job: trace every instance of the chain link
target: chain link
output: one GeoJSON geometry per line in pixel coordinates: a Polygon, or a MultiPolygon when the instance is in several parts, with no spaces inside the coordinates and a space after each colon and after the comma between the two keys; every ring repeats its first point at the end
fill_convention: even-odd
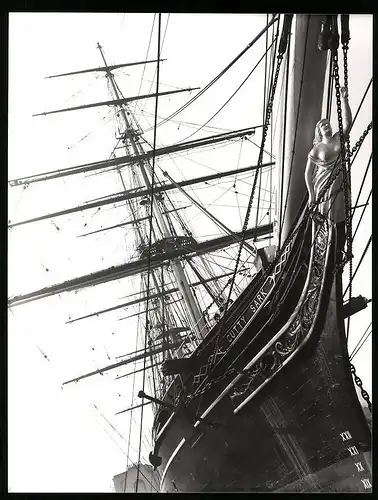
{"type": "Polygon", "coordinates": [[[372,128],[372,123],[371,121],[367,128],[363,133],[350,152],[350,157],[352,157],[355,152],[356,152],[358,148],[360,148],[364,140],[372,128]]]}
{"type": "MultiPolygon", "coordinates": [[[[349,135],[345,138],[343,132],[342,115],[340,93],[340,86],[338,68],[338,55],[336,49],[333,54],[334,70],[338,120],[340,137],[341,153],[341,166],[343,174],[343,185],[345,200],[345,214],[347,253],[347,258],[349,261],[349,302],[351,301],[352,293],[352,288],[353,266],[352,261],[353,257],[352,250],[352,232],[351,209],[351,182],[350,159],[352,153],[350,150],[350,142],[349,135]]],[[[361,394],[367,403],[370,413],[372,410],[372,406],[370,400],[369,395],[362,385],[362,381],[357,375],[354,365],[350,362],[350,369],[356,384],[360,389],[361,394]]],[[[348,45],[348,41],[344,41],[343,46],[344,78],[344,86],[346,90],[346,95],[348,98],[348,63],[347,59],[348,45]]],[[[370,123],[367,129],[352,150],[354,152],[360,145],[373,125],[370,123]]],[[[348,340],[349,330],[350,322],[349,324],[350,317],[348,317],[348,323],[346,340],[348,340]]]]}
{"type": "Polygon", "coordinates": [[[338,56],[336,50],[333,55],[334,70],[337,107],[338,122],[340,138],[341,158],[341,168],[343,175],[343,188],[345,200],[345,219],[347,242],[347,258],[352,260],[352,252],[351,245],[352,241],[351,234],[351,203],[348,164],[350,158],[349,153],[347,157],[347,153],[343,128],[340,89],[338,62],[338,56]]]}
{"type": "Polygon", "coordinates": [[[372,405],[370,400],[369,395],[366,390],[364,390],[362,385],[362,381],[358,376],[356,373],[356,369],[352,363],[350,363],[350,370],[354,378],[355,383],[360,389],[361,394],[363,398],[367,403],[370,412],[372,412],[372,405]]]}

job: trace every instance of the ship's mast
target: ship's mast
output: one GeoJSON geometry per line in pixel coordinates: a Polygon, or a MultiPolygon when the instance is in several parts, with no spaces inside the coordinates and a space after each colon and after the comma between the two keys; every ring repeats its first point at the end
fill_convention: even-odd
{"type": "MultiPolygon", "coordinates": [[[[193,332],[195,332],[200,341],[206,334],[206,325],[200,311],[199,307],[190,287],[185,273],[180,261],[177,259],[171,260],[171,267],[178,287],[182,295],[186,310],[188,314],[189,323],[193,332]]],[[[142,146],[136,142],[136,135],[131,125],[124,108],[120,106],[120,113],[124,121],[125,129],[125,133],[131,145],[133,151],[136,156],[141,152],[144,153],[142,146]]],[[[163,215],[155,195],[153,195],[152,204],[152,211],[155,215],[160,229],[162,238],[168,238],[172,236],[168,228],[165,218],[169,218],[169,214],[163,215]]],[[[138,165],[145,184],[148,189],[152,189],[152,184],[146,170],[146,166],[149,166],[148,162],[140,161],[138,165]]],[[[119,92],[114,80],[114,75],[107,69],[107,75],[116,99],[121,99],[119,92]]],[[[98,42],[98,48],[101,54],[105,67],[108,67],[102,48],[98,42]]]]}
{"type": "Polygon", "coordinates": [[[304,174],[308,153],[311,148],[316,124],[321,117],[323,95],[325,79],[327,52],[318,50],[317,37],[321,30],[322,15],[296,14],[294,26],[295,34],[290,49],[290,67],[288,67],[287,98],[281,100],[278,111],[278,123],[277,130],[281,131],[277,136],[276,143],[277,153],[276,157],[277,189],[280,199],[276,205],[279,228],[278,242],[281,247],[290,232],[300,206],[307,192],[304,174]],[[288,112],[285,113],[285,99],[288,112]]]}

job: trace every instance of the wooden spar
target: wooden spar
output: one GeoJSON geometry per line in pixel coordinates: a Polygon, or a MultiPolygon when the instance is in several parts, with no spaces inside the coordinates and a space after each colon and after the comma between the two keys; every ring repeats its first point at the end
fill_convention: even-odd
{"type": "Polygon", "coordinates": [[[116,368],[130,363],[139,359],[143,359],[148,356],[158,354],[178,346],[182,344],[181,339],[179,342],[175,342],[170,344],[166,347],[153,350],[147,348],[147,352],[136,356],[131,357],[126,360],[122,361],[88,373],[75,378],[65,382],[61,385],[66,385],[70,383],[79,381],[83,379],[97,374],[101,374],[105,372],[116,368]]]}
{"type": "MultiPolygon", "coordinates": [[[[119,279],[154,269],[175,258],[193,255],[199,255],[218,250],[226,247],[234,243],[234,239],[227,235],[221,237],[194,244],[190,248],[184,247],[151,258],[149,263],[147,258],[142,259],[128,263],[115,266],[70,280],[26,294],[16,296],[8,300],[8,306],[14,306],[61,293],[80,289],[119,279]]],[[[258,227],[248,229],[245,233],[245,239],[255,238],[272,233],[273,227],[272,222],[258,227]]],[[[242,232],[235,235],[241,236],[242,232]]]]}
{"type": "MultiPolygon", "coordinates": [[[[94,231],[79,235],[78,236],[78,237],[82,237],[86,236],[113,229],[137,223],[149,219],[149,217],[144,217],[112,226],[111,226],[94,231]]],[[[166,211],[162,212],[163,215],[166,214],[189,208],[189,206],[183,206],[185,207],[180,207],[166,211]]]]}
{"type": "MultiPolygon", "coordinates": [[[[169,303],[169,305],[180,302],[183,300],[181,296],[180,298],[179,298],[175,300],[171,300],[169,303]]],[[[128,316],[120,318],[116,321],[121,321],[129,318],[131,316],[128,316]]],[[[149,308],[148,310],[150,313],[150,311],[159,309],[159,307],[154,307],[156,308],[149,308]]],[[[146,310],[145,310],[138,313],[136,315],[144,313],[146,313],[146,310]]],[[[159,292],[161,293],[157,295],[163,296],[163,292],[159,292]]],[[[82,318],[78,318],[75,320],[84,319],[84,317],[82,318]]],[[[144,299],[140,302],[146,301],[148,299],[144,299]]],[[[98,313],[101,314],[102,312],[98,313]]],[[[107,312],[106,310],[105,312],[107,312]]]]}
{"type": "MultiPolygon", "coordinates": [[[[138,312],[133,314],[129,315],[128,316],[117,319],[117,321],[126,320],[124,319],[129,319],[129,318],[141,315],[146,314],[146,310],[142,310],[138,312]]],[[[160,307],[152,307],[154,308],[149,308],[149,312],[160,309],[158,308],[160,307]]]]}
{"type": "MultiPolygon", "coordinates": [[[[165,331],[165,333],[168,337],[172,332],[175,333],[175,334],[188,331],[191,330],[187,327],[183,327],[179,328],[171,328],[165,331]]],[[[115,359],[118,359],[123,358],[127,356],[135,355],[146,350],[143,346],[143,348],[124,354],[125,355],[116,356],[115,359]]],[[[147,350],[156,349],[163,347],[163,343],[162,342],[158,342],[151,346],[147,346],[147,350]]],[[[179,341],[182,343],[183,341],[184,340],[179,341]]],[[[152,352],[152,355],[154,355],[154,352],[152,352]]],[[[165,346],[166,348],[166,343],[165,346]]]]}
{"type": "MultiPolygon", "coordinates": [[[[44,215],[30,219],[14,223],[9,224],[8,228],[48,219],[81,211],[100,207],[105,205],[117,203],[140,197],[148,196],[151,192],[149,188],[144,190],[128,192],[117,195],[110,195],[113,197],[93,202],[87,202],[83,205],[44,215]]],[[[157,186],[154,187],[154,194],[174,189],[178,186],[182,187],[198,183],[204,182],[242,173],[255,170],[259,167],[255,166],[250,166],[242,168],[201,177],[176,183],[157,186]]],[[[261,168],[272,166],[276,163],[270,162],[262,165],[261,168]]]]}
{"type": "Polygon", "coordinates": [[[256,128],[262,127],[260,126],[250,127],[245,129],[241,129],[231,132],[223,133],[174,145],[158,148],[148,151],[144,154],[124,156],[80,165],[33,175],[10,180],[9,185],[13,187],[31,183],[44,181],[75,174],[84,173],[95,170],[116,166],[137,163],[155,156],[155,157],[196,147],[199,147],[237,138],[244,136],[253,134],[256,128]]]}
{"type": "MultiPolygon", "coordinates": [[[[149,217],[141,217],[138,219],[132,220],[127,222],[123,222],[120,224],[116,224],[115,226],[111,226],[100,228],[102,229],[97,229],[97,231],[91,231],[90,233],[80,234],[79,233],[78,238],[80,238],[84,236],[89,236],[92,234],[102,233],[104,231],[108,231],[111,229],[115,229],[118,227],[128,226],[131,224],[135,224],[149,219],[149,217]]],[[[167,210],[164,212],[162,212],[163,215],[168,214],[172,212],[177,212],[180,210],[184,210],[184,208],[188,208],[191,206],[189,205],[185,207],[182,207],[174,208],[171,210],[167,210]]]]}
{"type": "Polygon", "coordinates": [[[199,271],[196,268],[192,259],[189,259],[188,262],[190,266],[194,273],[200,281],[199,282],[205,289],[209,295],[212,299],[214,303],[216,303],[219,308],[223,303],[222,297],[217,295],[213,293],[213,291],[208,284],[207,280],[203,278],[199,271]]]}
{"type": "MultiPolygon", "coordinates": [[[[105,313],[110,312],[127,307],[141,303],[145,302],[147,299],[146,297],[142,297],[137,299],[108,308],[101,310],[95,312],[87,315],[69,320],[67,323],[73,323],[80,320],[89,318],[94,316],[98,316],[105,313]]],[[[179,288],[175,287],[173,288],[164,290],[163,292],[151,294],[149,296],[149,300],[162,297],[179,291],[179,288]]],[[[213,278],[215,277],[200,281],[188,285],[192,287],[203,285],[209,281],[213,281],[220,278],[220,277],[213,278]]],[[[221,276],[222,277],[227,276],[234,273],[227,273],[221,276]]],[[[130,318],[128,317],[118,319],[119,321],[130,318]]],[[[170,303],[176,302],[175,300],[170,303]]]]}
{"type": "Polygon", "coordinates": [[[94,103],[87,104],[79,106],[44,112],[32,115],[33,116],[42,116],[59,113],[63,112],[102,106],[118,106],[129,103],[134,101],[139,100],[150,98],[156,98],[157,94],[160,98],[160,96],[168,95],[188,91],[198,90],[199,88],[190,88],[171,91],[167,91],[156,94],[157,93],[130,97],[126,98],[105,101],[94,103]]]}
{"type": "MultiPolygon", "coordinates": [[[[126,189],[126,184],[125,186],[123,182],[122,184],[124,189],[122,193],[138,193],[142,191],[147,188],[145,186],[141,186],[137,188],[126,189]]],[[[106,195],[96,198],[89,200],[84,203],[90,203],[103,200],[108,199],[113,196],[117,196],[120,194],[118,193],[114,193],[111,195],[106,195]]],[[[116,169],[118,173],[120,172],[120,168],[116,169]]],[[[161,182],[157,182],[158,185],[161,182]]]]}
{"type": "Polygon", "coordinates": [[[121,411],[114,414],[116,415],[124,413],[128,411],[133,410],[137,408],[151,404],[152,404],[152,401],[150,401],[148,402],[139,404],[121,411]]]}
{"type": "MultiPolygon", "coordinates": [[[[223,223],[210,212],[190,195],[176,182],[173,179],[166,171],[164,174],[176,188],[178,188],[188,199],[208,217],[220,228],[228,234],[235,239],[236,242],[240,242],[241,238],[236,237],[233,231],[232,231],[223,223]]],[[[256,256],[257,252],[256,248],[243,241],[244,247],[248,249],[252,255],[256,256]]]]}
{"type": "MultiPolygon", "coordinates": [[[[136,299],[127,303],[122,304],[109,308],[91,313],[82,317],[75,318],[66,322],[68,324],[76,322],[80,320],[87,319],[91,317],[98,316],[102,314],[134,305],[145,302],[148,300],[144,297],[142,298],[136,299]]],[[[179,291],[178,287],[158,293],[149,295],[149,299],[152,299],[164,296],[179,291]]],[[[123,318],[119,318],[119,321],[130,318],[128,316],[123,318]]],[[[178,299],[169,303],[174,303],[179,301],[182,299],[178,299]]],[[[150,312],[153,309],[149,309],[150,312]]],[[[146,313],[143,310],[142,313],[146,313]]]]}
{"type": "MultiPolygon", "coordinates": [[[[168,210],[162,212],[163,215],[170,213],[176,212],[185,209],[190,208],[191,205],[186,205],[188,206],[183,206],[175,208],[168,210]]],[[[359,207],[361,206],[363,205],[359,205],[359,207]]]]}
{"type": "Polygon", "coordinates": [[[94,231],[79,235],[76,237],[82,237],[94,234],[108,230],[115,229],[113,228],[123,227],[129,225],[135,224],[142,221],[147,220],[151,217],[143,217],[130,221],[124,222],[119,224],[104,228],[94,231]]]}
{"type": "MultiPolygon", "coordinates": [[[[204,280],[206,282],[213,281],[229,276],[233,275],[233,271],[226,273],[208,278],[204,280]]],[[[145,291],[141,291],[133,294],[121,297],[119,298],[122,299],[126,299],[140,295],[146,293],[145,291]]],[[[203,284],[204,283],[199,281],[194,283],[193,283],[189,286],[197,286],[201,284],[203,284]]],[[[238,272],[240,273],[248,270],[248,268],[244,267],[242,267],[238,272]]],[[[165,283],[166,286],[174,284],[174,282],[168,282],[170,283],[165,283]]],[[[150,292],[151,292],[156,289],[154,287],[150,287],[150,292]]],[[[161,296],[163,296],[163,293],[161,293],[161,296]]]]}
{"type": "MultiPolygon", "coordinates": [[[[158,62],[158,60],[147,60],[149,61],[144,61],[128,63],[114,65],[102,67],[88,69],[77,71],[66,73],[53,75],[45,77],[47,79],[59,77],[63,76],[67,76],[85,73],[100,71],[108,72],[122,67],[134,66],[135,65],[146,64],[156,62],[158,62]]],[[[166,61],[166,59],[159,59],[159,62],[166,61]]]]}
{"type": "MultiPolygon", "coordinates": [[[[278,115],[280,122],[277,127],[278,131],[283,131],[286,125],[285,145],[283,139],[283,133],[278,134],[278,148],[276,155],[278,182],[277,194],[282,192],[282,203],[276,203],[278,223],[282,219],[282,228],[279,240],[283,244],[291,228],[303,199],[307,192],[304,176],[308,153],[312,149],[316,123],[322,116],[322,104],[325,79],[327,51],[319,51],[317,41],[321,28],[322,15],[314,15],[296,14],[295,37],[291,42],[287,111],[286,121],[284,124],[284,100],[282,99],[278,115]],[[285,156],[282,162],[283,151],[285,156]]],[[[283,71],[280,75],[283,79],[283,71]]]]}
{"type": "MultiPolygon", "coordinates": [[[[124,354],[125,355],[116,356],[115,359],[120,359],[125,357],[128,356],[134,355],[139,353],[143,351],[144,353],[145,349],[143,346],[143,348],[124,354]]],[[[160,342],[159,342],[153,346],[156,349],[161,347],[164,345],[160,342]]]]}

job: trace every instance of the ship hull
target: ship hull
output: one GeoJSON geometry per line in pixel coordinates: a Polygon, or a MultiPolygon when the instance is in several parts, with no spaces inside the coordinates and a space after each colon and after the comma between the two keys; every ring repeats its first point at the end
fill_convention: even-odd
{"type": "Polygon", "coordinates": [[[278,491],[293,492],[371,492],[371,474],[370,463],[371,437],[369,428],[356,394],[349,365],[345,336],[342,307],[342,286],[340,273],[334,273],[338,245],[334,242],[330,250],[319,300],[318,314],[309,340],[280,372],[243,405],[228,392],[214,405],[220,393],[219,385],[209,389],[185,409],[176,413],[168,424],[157,450],[162,458],[162,473],[161,492],[229,492],[233,491],[256,492],[278,491]],[[193,412],[200,414],[213,403],[214,407],[199,425],[194,425],[193,412]]]}

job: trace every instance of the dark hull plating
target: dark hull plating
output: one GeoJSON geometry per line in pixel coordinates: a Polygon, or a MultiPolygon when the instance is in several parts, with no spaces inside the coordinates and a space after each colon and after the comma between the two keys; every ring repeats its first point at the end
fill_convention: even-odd
{"type": "MultiPolygon", "coordinates": [[[[342,311],[342,287],[340,274],[333,274],[336,256],[336,245],[334,239],[324,276],[324,284],[317,316],[310,339],[289,363],[235,414],[234,410],[240,403],[237,398],[230,398],[230,391],[217,403],[206,418],[194,427],[197,418],[218,396],[222,390],[218,384],[197,398],[183,410],[173,415],[160,439],[157,452],[163,459],[161,469],[163,476],[161,492],[228,492],[232,491],[259,492],[271,491],[302,492],[338,491],[371,492],[371,476],[370,461],[371,439],[370,431],[356,394],[349,366],[342,311]]],[[[244,356],[244,360],[253,354],[247,350],[244,356]]]]}

